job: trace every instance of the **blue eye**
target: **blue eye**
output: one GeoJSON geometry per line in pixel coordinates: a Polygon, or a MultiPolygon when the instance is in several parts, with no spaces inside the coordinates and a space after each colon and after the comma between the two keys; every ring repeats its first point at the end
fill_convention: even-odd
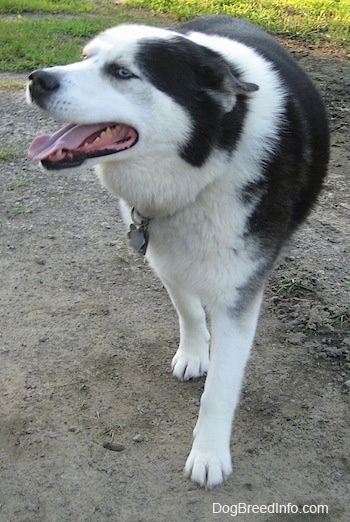
{"type": "Polygon", "coordinates": [[[107,74],[117,79],[122,80],[128,80],[133,78],[137,78],[134,74],[125,67],[115,63],[111,63],[106,65],[104,69],[107,74]]]}
{"type": "Polygon", "coordinates": [[[127,69],[123,67],[119,67],[117,71],[117,76],[122,79],[128,79],[134,76],[133,75],[128,69],[127,69]]]}
{"type": "Polygon", "coordinates": [[[116,66],[114,72],[114,77],[125,80],[131,79],[131,78],[135,77],[127,68],[120,66],[116,66]]]}

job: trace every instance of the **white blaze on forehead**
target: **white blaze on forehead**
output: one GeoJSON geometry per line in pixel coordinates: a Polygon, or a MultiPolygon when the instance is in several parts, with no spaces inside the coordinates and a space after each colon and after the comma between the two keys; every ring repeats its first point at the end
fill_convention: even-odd
{"type": "Polygon", "coordinates": [[[88,54],[94,54],[99,51],[110,51],[117,45],[126,44],[130,50],[130,43],[135,43],[144,38],[158,38],[165,39],[170,38],[177,34],[176,32],[166,29],[141,25],[133,25],[125,24],[108,29],[97,36],[85,47],[84,52],[88,54]]]}

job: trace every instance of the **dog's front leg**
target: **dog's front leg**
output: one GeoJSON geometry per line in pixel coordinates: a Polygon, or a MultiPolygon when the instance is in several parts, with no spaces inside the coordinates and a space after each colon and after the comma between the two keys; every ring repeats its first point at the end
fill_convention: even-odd
{"type": "Polygon", "coordinates": [[[233,416],[239,400],[244,374],[245,367],[248,360],[255,333],[263,293],[261,290],[243,312],[225,308],[212,311],[212,336],[210,364],[204,391],[201,400],[199,416],[194,432],[194,439],[192,449],[186,463],[185,472],[193,481],[209,489],[221,483],[232,471],[232,467],[230,451],[230,439],[233,416]]]}
{"type": "Polygon", "coordinates": [[[210,336],[206,324],[206,318],[204,309],[199,298],[189,293],[183,288],[173,284],[165,284],[173,304],[178,314],[180,330],[180,344],[171,364],[174,376],[181,380],[187,380],[199,377],[207,373],[209,364],[209,344],[210,336]]]}

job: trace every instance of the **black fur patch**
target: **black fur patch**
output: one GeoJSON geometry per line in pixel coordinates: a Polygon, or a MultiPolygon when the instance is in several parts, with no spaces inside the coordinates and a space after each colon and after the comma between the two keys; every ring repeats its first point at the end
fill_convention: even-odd
{"type": "MultiPolygon", "coordinates": [[[[320,125],[315,127],[310,117],[297,99],[291,97],[287,105],[286,118],[280,133],[280,140],[278,148],[264,167],[264,188],[260,193],[260,199],[253,211],[247,224],[246,236],[252,235],[258,235],[263,243],[264,248],[277,255],[283,243],[306,217],[313,205],[321,188],[322,182],[327,170],[328,156],[328,136],[324,112],[320,125]]],[[[247,187],[245,197],[260,191],[259,182],[256,187],[247,187]]],[[[322,104],[317,104],[321,119],[323,108],[322,104]]]]}
{"type": "Polygon", "coordinates": [[[237,103],[231,112],[227,113],[213,93],[222,91],[224,78],[227,71],[239,78],[239,72],[230,67],[220,55],[206,48],[179,36],[168,40],[145,40],[140,43],[140,48],[137,58],[138,64],[143,73],[157,88],[170,96],[187,111],[192,122],[192,134],[190,140],[185,144],[180,152],[182,158],[193,166],[201,167],[216,147],[232,153],[240,137],[249,103],[245,95],[237,95],[237,103]]]}
{"type": "Polygon", "coordinates": [[[255,182],[250,182],[246,184],[243,188],[241,192],[241,199],[244,204],[248,204],[256,202],[261,199],[267,188],[267,182],[265,178],[262,178],[255,182]]]}

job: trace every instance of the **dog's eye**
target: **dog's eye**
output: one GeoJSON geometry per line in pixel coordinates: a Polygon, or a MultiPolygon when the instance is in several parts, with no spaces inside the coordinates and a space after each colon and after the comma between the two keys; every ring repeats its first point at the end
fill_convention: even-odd
{"type": "Polygon", "coordinates": [[[117,76],[122,79],[129,79],[135,76],[129,71],[129,70],[124,67],[119,67],[117,71],[117,76]]]}
{"type": "Polygon", "coordinates": [[[118,80],[128,80],[134,78],[139,78],[128,69],[127,68],[116,63],[110,63],[105,65],[104,69],[104,73],[118,80]]]}
{"type": "Polygon", "coordinates": [[[135,77],[136,76],[125,67],[115,64],[111,64],[107,66],[107,72],[112,76],[117,79],[126,80],[128,80],[135,77]]]}

